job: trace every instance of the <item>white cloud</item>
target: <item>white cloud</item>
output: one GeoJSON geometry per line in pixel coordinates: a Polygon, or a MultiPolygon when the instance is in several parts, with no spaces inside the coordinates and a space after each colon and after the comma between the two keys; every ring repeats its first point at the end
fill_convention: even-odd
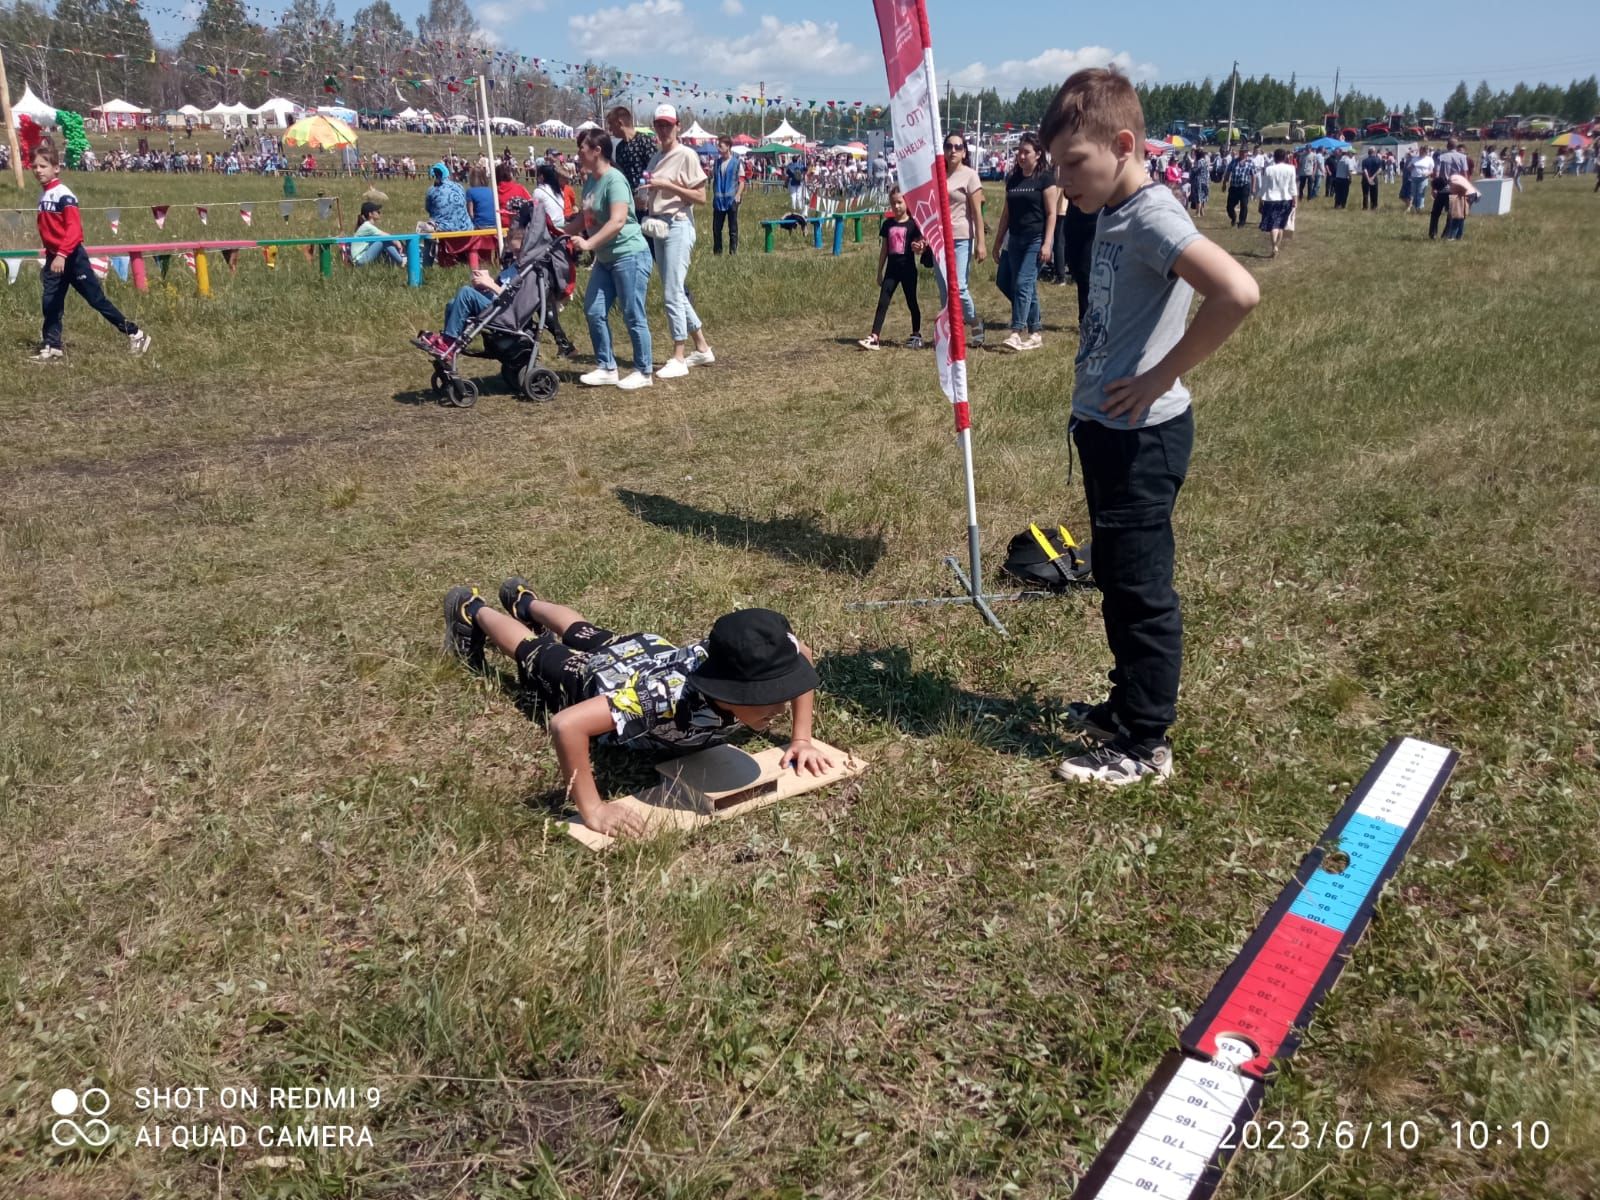
{"type": "Polygon", "coordinates": [[[736,16],[741,15],[744,11],[744,6],[741,0],[722,0],[721,11],[728,16],[736,16]]]}
{"type": "Polygon", "coordinates": [[[754,33],[731,39],[712,39],[701,44],[701,49],[708,60],[716,61],[720,69],[739,74],[761,74],[783,69],[802,68],[807,74],[848,75],[867,69],[872,60],[852,43],[840,39],[838,23],[807,20],[785,24],[777,16],[765,15],[754,33]]]}
{"type": "Polygon", "coordinates": [[[1058,85],[1075,72],[1084,68],[1113,66],[1136,82],[1153,80],[1157,73],[1154,64],[1135,63],[1129,53],[1112,51],[1102,46],[1087,46],[1076,50],[1061,48],[1048,49],[1028,60],[1007,60],[995,66],[974,62],[954,73],[949,79],[956,87],[971,88],[993,87],[1002,93],[1013,92],[1021,88],[1045,85],[1058,85]]]}
{"type": "Polygon", "coordinates": [[[490,0],[475,7],[475,15],[481,24],[487,27],[502,27],[515,23],[521,15],[545,11],[548,0],[518,0],[515,4],[503,0],[490,0]]]}
{"type": "MultiPolygon", "coordinates": [[[[692,55],[697,62],[715,62],[719,72],[763,78],[784,70],[798,70],[808,75],[848,75],[868,68],[873,60],[855,45],[841,38],[838,23],[804,20],[787,24],[772,14],[763,16],[756,31],[736,38],[698,37],[681,0],[635,0],[625,6],[608,7],[568,19],[571,44],[582,53],[619,60],[631,55],[692,55]]],[[[775,94],[770,82],[767,93],[775,94]]]]}
{"type": "Polygon", "coordinates": [[[650,51],[654,53],[669,53],[688,47],[692,41],[692,33],[685,18],[683,0],[636,0],[625,7],[604,8],[587,15],[572,16],[568,21],[570,39],[575,47],[586,54],[618,57],[650,51]]]}

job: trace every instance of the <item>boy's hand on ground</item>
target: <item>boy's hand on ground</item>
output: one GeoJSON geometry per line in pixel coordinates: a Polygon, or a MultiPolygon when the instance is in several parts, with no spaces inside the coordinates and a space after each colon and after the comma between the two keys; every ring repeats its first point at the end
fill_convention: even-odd
{"type": "Polygon", "coordinates": [[[614,837],[640,837],[646,832],[646,824],[644,816],[617,802],[611,802],[600,805],[591,816],[584,815],[584,824],[597,833],[614,837]]]}
{"type": "Polygon", "coordinates": [[[833,765],[832,759],[815,747],[809,739],[796,739],[789,745],[780,761],[780,769],[791,767],[798,773],[805,771],[815,775],[825,774],[833,765]]]}
{"type": "Polygon", "coordinates": [[[1110,402],[1104,410],[1107,416],[1115,418],[1128,417],[1132,423],[1138,424],[1151,406],[1173,386],[1173,380],[1159,375],[1152,370],[1136,376],[1119,378],[1106,385],[1105,392],[1110,402]]]}

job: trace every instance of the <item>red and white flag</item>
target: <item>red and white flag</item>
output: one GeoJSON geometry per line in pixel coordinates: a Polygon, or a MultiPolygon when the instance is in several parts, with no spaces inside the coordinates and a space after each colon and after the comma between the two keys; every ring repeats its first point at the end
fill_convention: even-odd
{"type": "Polygon", "coordinates": [[[103,281],[107,276],[110,270],[110,256],[90,256],[90,262],[92,270],[97,279],[103,281]]]}
{"type": "MultiPolygon", "coordinates": [[[[910,214],[933,253],[937,269],[947,283],[956,279],[955,243],[947,236],[950,225],[950,206],[941,143],[930,31],[924,0],[874,0],[887,73],[899,184],[910,214]]],[[[946,287],[948,301],[936,320],[937,363],[941,387],[951,402],[958,434],[970,427],[965,345],[959,285],[946,287]]]]}
{"type": "Polygon", "coordinates": [[[119,233],[120,229],[120,218],[121,214],[119,208],[113,208],[108,210],[107,214],[108,220],[111,230],[114,235],[119,233]]]}
{"type": "Polygon", "coordinates": [[[196,206],[196,211],[200,224],[205,227],[208,223],[208,209],[203,206],[196,206]]]}
{"type": "Polygon", "coordinates": [[[166,205],[152,206],[151,211],[158,229],[164,229],[164,225],[170,206],[166,205]]]}
{"type": "Polygon", "coordinates": [[[183,259],[186,266],[192,274],[196,272],[196,251],[189,250],[183,252],[183,259]]]}
{"type": "Polygon", "coordinates": [[[251,205],[240,205],[239,210],[239,214],[242,221],[247,227],[253,225],[253,210],[251,205]]]}

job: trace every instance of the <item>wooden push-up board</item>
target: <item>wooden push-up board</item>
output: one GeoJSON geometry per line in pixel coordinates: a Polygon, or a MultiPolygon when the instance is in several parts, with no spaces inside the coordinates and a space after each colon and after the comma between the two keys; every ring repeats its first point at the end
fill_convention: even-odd
{"type": "MultiPolygon", "coordinates": [[[[723,745],[657,765],[664,782],[645,791],[619,797],[614,800],[646,816],[647,838],[670,829],[692,829],[716,821],[739,816],[859,775],[868,766],[864,760],[815,740],[814,746],[833,760],[834,766],[821,776],[778,767],[785,748],[773,747],[753,755],[733,746],[723,745]]],[[[599,850],[612,845],[617,839],[595,832],[574,818],[566,824],[569,834],[589,848],[599,850]]]]}

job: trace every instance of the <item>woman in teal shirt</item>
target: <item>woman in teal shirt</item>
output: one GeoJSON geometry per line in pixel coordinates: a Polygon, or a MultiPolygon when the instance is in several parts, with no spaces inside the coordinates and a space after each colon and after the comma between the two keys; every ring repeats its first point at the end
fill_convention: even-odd
{"type": "Polygon", "coordinates": [[[596,369],[580,377],[580,382],[589,386],[614,385],[628,391],[653,385],[652,347],[645,302],[654,260],[636,218],[633,194],[623,173],[611,164],[611,141],[604,130],[590,129],[579,135],[577,146],[579,161],[585,175],[579,212],[566,226],[576,248],[595,253],[585,294],[585,313],[597,361],[596,369]],[[613,304],[619,303],[632,344],[635,371],[619,380],[607,316],[613,304]]]}

